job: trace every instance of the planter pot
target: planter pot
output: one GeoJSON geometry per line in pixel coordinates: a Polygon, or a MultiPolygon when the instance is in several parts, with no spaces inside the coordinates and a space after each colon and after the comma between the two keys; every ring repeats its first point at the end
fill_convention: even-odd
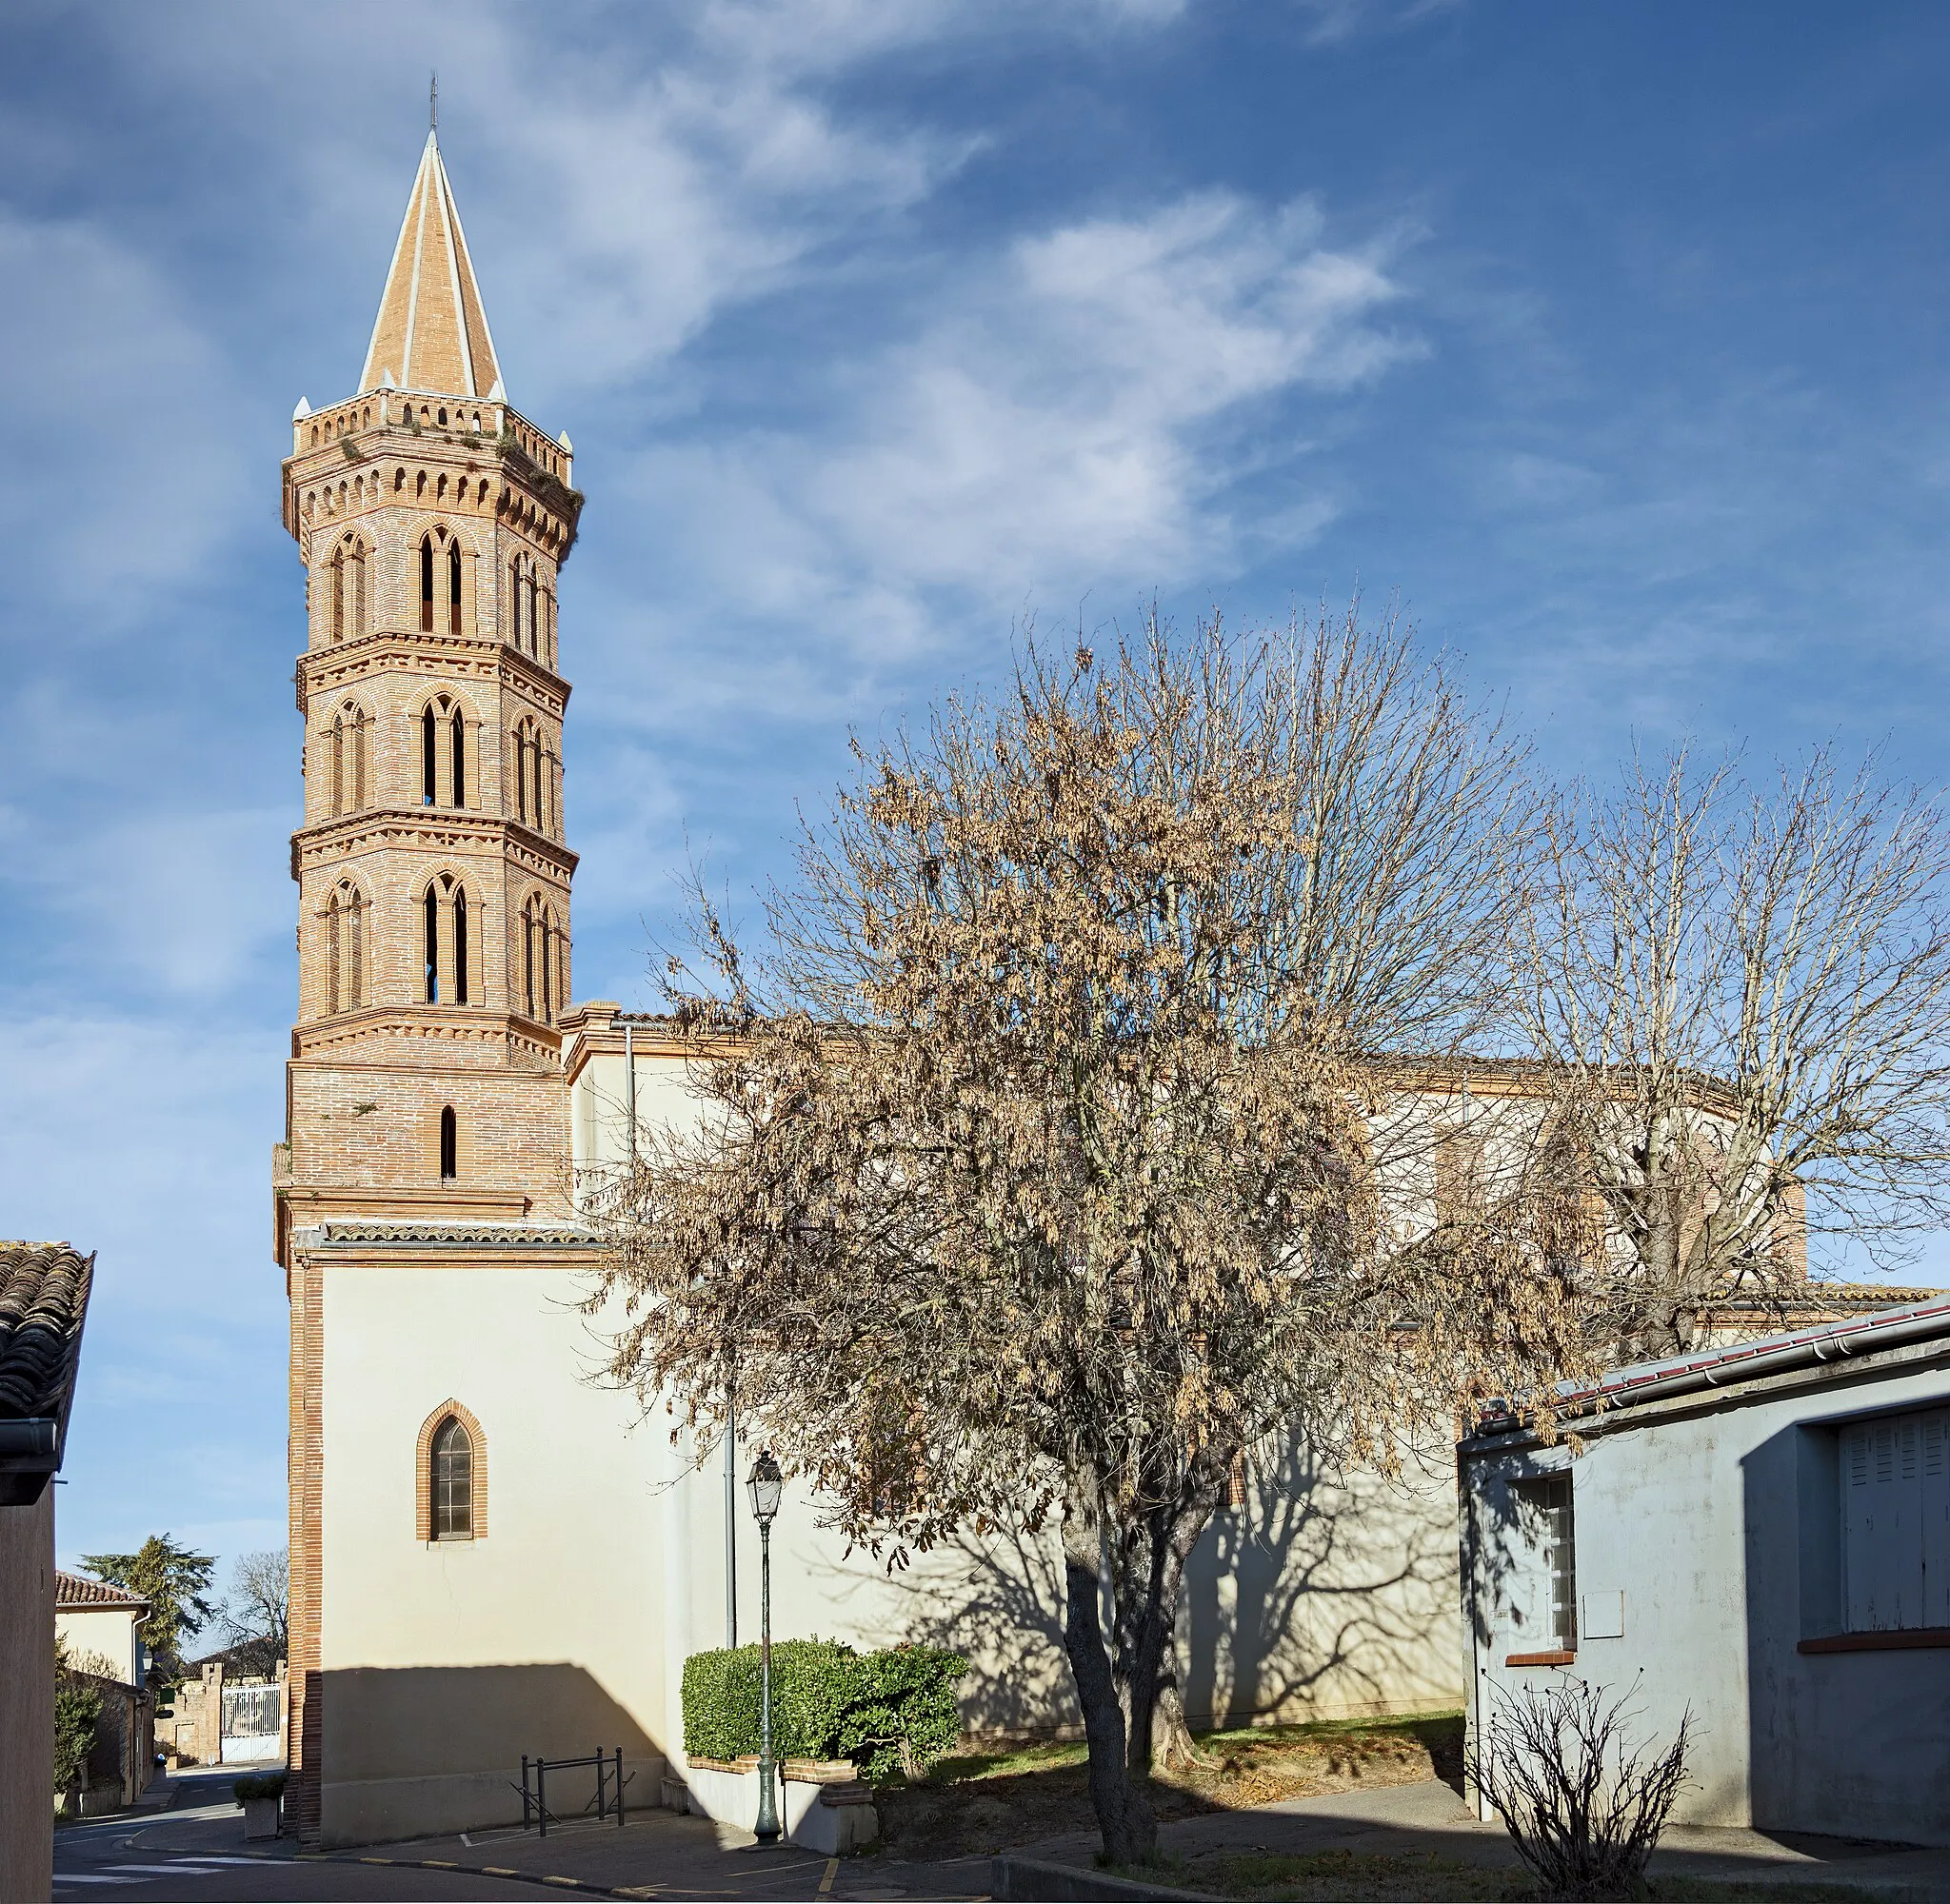
{"type": "Polygon", "coordinates": [[[281,1800],[273,1796],[244,1800],[245,1823],[246,1840],[272,1839],[279,1835],[279,1819],[281,1800]]]}
{"type": "MultiPolygon", "coordinates": [[[[811,1764],[793,1761],[793,1771],[783,1770],[775,1800],[786,1841],[831,1855],[843,1854],[875,1840],[879,1834],[879,1821],[869,1789],[858,1781],[852,1766],[845,1766],[848,1783],[836,1782],[840,1766],[820,1764],[818,1776],[811,1764]]],[[[689,1811],[749,1832],[756,1819],[760,1789],[755,1758],[723,1762],[691,1758],[685,1775],[689,1811]]]]}

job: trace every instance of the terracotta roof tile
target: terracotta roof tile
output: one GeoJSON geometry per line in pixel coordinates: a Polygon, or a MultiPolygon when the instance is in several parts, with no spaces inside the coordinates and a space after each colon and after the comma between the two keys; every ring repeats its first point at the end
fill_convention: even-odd
{"type": "Polygon", "coordinates": [[[57,1608],[121,1607],[149,1611],[150,1604],[149,1600],[119,1586],[57,1570],[55,1576],[55,1604],[57,1608]]]}
{"type": "Polygon", "coordinates": [[[64,1242],[0,1241],[0,1418],[57,1417],[64,1413],[77,1362],[90,1283],[93,1257],[84,1258],[64,1242]]]}

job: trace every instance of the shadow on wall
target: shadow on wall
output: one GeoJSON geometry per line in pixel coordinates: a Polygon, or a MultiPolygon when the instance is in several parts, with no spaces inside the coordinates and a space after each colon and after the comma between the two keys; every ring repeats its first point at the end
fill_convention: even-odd
{"type": "MultiPolygon", "coordinates": [[[[657,1804],[665,1754],[629,1711],[587,1668],[553,1662],[467,1667],[362,1668],[328,1671],[322,1676],[323,1789],[320,1826],[328,1845],[437,1834],[520,1820],[521,1757],[568,1758],[623,1748],[628,1805],[657,1804]]],[[[593,1773],[563,1774],[549,1780],[549,1810],[567,1817],[580,1812],[594,1795],[593,1773]]]]}
{"type": "Polygon", "coordinates": [[[1753,1823],[1762,1830],[1807,1832],[1933,1844],[1950,1843],[1950,1746],[1942,1717],[1950,1703],[1950,1648],[1940,1646],[1802,1654],[1800,1641],[1839,1636],[1846,1628],[1841,1451],[1837,1426],[1821,1422],[1791,1426],[1761,1442],[1741,1458],[1745,1558],[1744,1608],[1748,1691],[1745,1765],[1702,1766],[1704,1779],[1734,1784],[1744,1770],[1753,1823]]]}
{"type": "Polygon", "coordinates": [[[1303,1450],[1294,1450],[1271,1475],[1257,1478],[1246,1507],[1219,1515],[1197,1549],[1187,1575],[1185,1709],[1194,1724],[1237,1725],[1262,1716],[1356,1714],[1452,1702],[1462,1689],[1454,1488],[1448,1471],[1411,1475],[1399,1484],[1369,1474],[1336,1479],[1303,1450]]]}
{"type": "MultiPolygon", "coordinates": [[[[1204,1536],[1188,1571],[1180,1641],[1186,1710],[1194,1724],[1237,1724],[1266,1716],[1402,1711],[1455,1702],[1463,1684],[1457,1600],[1457,1538],[1453,1483],[1446,1468],[1396,1487],[1371,1476],[1340,1484],[1296,1454],[1260,1482],[1246,1510],[1221,1515],[1204,1536]]],[[[905,1605],[896,1621],[903,1639],[960,1650],[974,1667],[962,1694],[965,1720],[972,1732],[1022,1735],[1073,1729],[1081,1722],[1063,1642],[1064,1577],[1055,1532],[1041,1537],[962,1537],[890,1581],[905,1605]]],[[[845,1596],[848,1577],[836,1572],[831,1590],[845,1596]]]]}

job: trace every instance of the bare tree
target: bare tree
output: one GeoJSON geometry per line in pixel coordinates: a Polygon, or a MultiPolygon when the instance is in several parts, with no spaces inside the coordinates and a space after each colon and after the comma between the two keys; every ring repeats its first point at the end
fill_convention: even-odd
{"type": "Polygon", "coordinates": [[[856,751],[857,776],[800,843],[796,884],[768,899],[769,949],[750,956],[699,890],[700,970],[673,960],[668,999],[694,1038],[697,1122],[647,1137],[617,1202],[592,1313],[626,1304],[609,1372],[649,1404],[676,1397],[694,1430],[716,1431],[734,1367],[741,1426],[814,1482],[835,1524],[897,1564],[960,1528],[1063,1526],[1065,1646],[1087,1728],[1092,1800],[1112,1859],[1152,1851],[1149,1765],[1188,1743],[1175,1675],[1183,1570],[1238,1465],[1301,1437],[1323,1461],[1393,1463],[1406,1436],[1448,1422],[1473,1384],[1513,1387],[1556,1363],[1573,1335],[1564,1289],[1515,1224],[1459,1227],[1447,1247],[1401,1240],[1383,1204],[1392,1121],[1374,1117],[1379,1056],[1454,1050],[1489,1020],[1527,811],[1522,756],[1394,625],[1364,634],[1352,617],[1245,646],[1212,623],[1181,644],[1154,621],[1104,662],[1028,649],[1006,699],[949,701],[920,740],[856,751]]]}
{"type": "Polygon", "coordinates": [[[1703,770],[1682,750],[1657,764],[1634,759],[1616,798],[1576,788],[1559,803],[1526,945],[1528,1025],[1558,1103],[1548,1129],[1577,1151],[1618,1251],[1593,1287],[1605,1333],[1627,1352],[1661,1355],[1686,1349],[1703,1319],[1732,1297],[1778,1300],[1801,1287],[1807,1235],[1859,1242],[1879,1264],[1899,1261],[1913,1233],[1944,1220],[1950,1143],[1950,925],[1942,887],[1950,837],[1936,803],[1880,779],[1873,761],[1850,776],[1823,750],[1764,786],[1751,785],[1736,761],[1703,770]]]}
{"type": "Polygon", "coordinates": [[[264,1677],[273,1676],[278,1663],[289,1658],[289,1557],[286,1548],[245,1554],[233,1562],[229,1588],[220,1612],[227,1636],[241,1667],[264,1677]]]}
{"type": "Polygon", "coordinates": [[[1643,1874],[1680,1792],[1687,1782],[1686,1755],[1693,1730],[1688,1710],[1669,1746],[1633,1741],[1627,1731],[1624,1695],[1608,1698],[1598,1685],[1575,1680],[1495,1696],[1484,1742],[1467,1755],[1467,1773],[1502,1818],[1546,1899],[1624,1899],[1644,1895],[1643,1874]]]}

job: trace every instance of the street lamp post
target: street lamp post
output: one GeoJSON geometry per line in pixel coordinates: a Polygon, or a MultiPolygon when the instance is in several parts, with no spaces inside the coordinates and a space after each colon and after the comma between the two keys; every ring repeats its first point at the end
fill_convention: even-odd
{"type": "Polygon", "coordinates": [[[754,1834],[761,1844],[775,1842],[781,1835],[774,1795],[775,1774],[772,1754],[769,1579],[769,1531],[782,1498],[782,1472],[767,1449],[760,1453],[749,1475],[748,1485],[753,1511],[760,1528],[762,1547],[761,1660],[761,1746],[759,1769],[761,1783],[760,1807],[754,1834]]]}

